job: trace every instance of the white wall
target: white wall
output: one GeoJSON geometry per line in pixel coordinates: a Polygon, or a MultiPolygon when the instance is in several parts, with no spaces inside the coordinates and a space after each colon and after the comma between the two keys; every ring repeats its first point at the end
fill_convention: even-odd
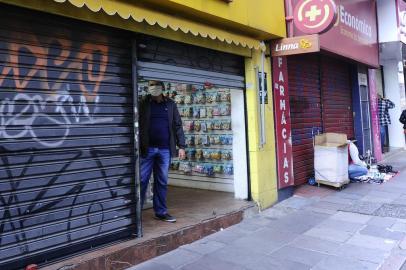
{"type": "Polygon", "coordinates": [[[377,0],[378,20],[378,29],[379,43],[397,41],[399,40],[398,33],[397,16],[397,12],[395,0],[377,0]]]}
{"type": "Polygon", "coordinates": [[[396,107],[393,109],[389,110],[392,123],[389,127],[389,139],[390,147],[396,147],[405,148],[405,137],[402,124],[398,120],[403,109],[405,109],[405,92],[403,76],[403,69],[399,70],[398,64],[402,62],[394,60],[395,61],[388,61],[383,63],[385,91],[385,97],[389,99],[395,103],[396,107]]]}

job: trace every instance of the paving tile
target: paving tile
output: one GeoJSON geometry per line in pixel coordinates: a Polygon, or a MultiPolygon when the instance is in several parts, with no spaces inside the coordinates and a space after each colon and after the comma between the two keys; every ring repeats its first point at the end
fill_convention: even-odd
{"type": "Polygon", "coordinates": [[[182,249],[185,249],[190,251],[204,255],[207,254],[214,252],[219,249],[224,247],[226,245],[225,244],[220,242],[207,240],[206,238],[203,239],[190,244],[179,247],[182,249]]]}
{"type": "Polygon", "coordinates": [[[361,230],[360,229],[360,234],[368,235],[382,238],[396,240],[402,240],[405,235],[406,234],[398,231],[395,231],[389,228],[384,228],[376,226],[369,225],[367,226],[361,230]]]}
{"type": "Polygon", "coordinates": [[[385,228],[389,228],[394,224],[396,223],[396,218],[387,217],[383,217],[375,216],[370,219],[367,224],[369,225],[381,227],[385,228]]]}
{"type": "Polygon", "coordinates": [[[317,227],[311,229],[304,234],[305,235],[313,237],[330,241],[342,243],[348,240],[352,235],[351,233],[327,228],[317,228],[317,227]]]}
{"type": "Polygon", "coordinates": [[[342,244],[334,253],[334,255],[345,258],[353,258],[359,260],[366,261],[378,264],[382,264],[385,259],[386,258],[390,256],[390,252],[388,251],[384,251],[377,249],[372,249],[364,247],[357,246],[349,244],[342,244]]]}
{"type": "Polygon", "coordinates": [[[365,227],[366,225],[359,223],[349,222],[330,218],[324,221],[315,227],[320,228],[325,228],[352,233],[354,233],[365,227]]]}
{"type": "Polygon", "coordinates": [[[227,261],[221,260],[210,255],[207,255],[192,263],[186,265],[179,269],[184,270],[218,270],[222,269],[233,270],[246,270],[248,269],[239,264],[227,261]]]}
{"type": "Polygon", "coordinates": [[[328,256],[324,254],[319,252],[303,249],[290,246],[285,246],[274,252],[270,254],[271,257],[276,258],[280,260],[287,260],[301,263],[309,266],[313,266],[328,256]]]}
{"type": "Polygon", "coordinates": [[[314,201],[308,198],[306,198],[295,196],[293,196],[289,198],[279,203],[278,202],[278,206],[286,207],[296,209],[298,210],[301,209],[306,206],[313,203],[314,201]]]}
{"type": "Polygon", "coordinates": [[[254,261],[245,266],[247,267],[246,268],[250,270],[307,270],[311,269],[311,266],[307,265],[301,263],[288,260],[284,260],[268,256],[266,256],[256,261],[254,261]]]}
{"type": "Polygon", "coordinates": [[[178,268],[195,261],[202,257],[200,254],[188,250],[182,249],[177,249],[173,251],[172,251],[153,259],[154,262],[159,264],[171,266],[174,269],[178,268]]]}
{"type": "Polygon", "coordinates": [[[206,239],[224,243],[227,244],[239,239],[242,237],[246,236],[246,234],[239,231],[233,229],[234,226],[232,226],[226,229],[210,235],[206,237],[206,239]]]}
{"type": "Polygon", "coordinates": [[[332,219],[356,223],[366,224],[371,218],[371,216],[364,215],[356,213],[343,212],[339,212],[330,217],[332,219]]]}
{"type": "Polygon", "coordinates": [[[274,222],[270,227],[283,231],[287,231],[295,233],[303,233],[320,223],[330,216],[326,214],[316,213],[309,211],[303,211],[295,213],[280,219],[274,222]]]}
{"type": "Polygon", "coordinates": [[[242,246],[254,250],[263,254],[268,254],[272,252],[293,241],[293,240],[300,235],[290,232],[277,230],[272,228],[267,228],[262,230],[248,236],[242,238],[233,242],[232,246],[242,246]]]}
{"type": "Polygon", "coordinates": [[[238,245],[232,244],[220,249],[213,253],[206,255],[216,259],[244,266],[248,264],[254,260],[258,260],[266,255],[258,251],[256,247],[257,243],[252,243],[251,245],[248,241],[247,245],[238,245]]]}
{"type": "Polygon", "coordinates": [[[347,244],[354,245],[367,248],[377,249],[385,251],[389,251],[396,245],[397,241],[394,240],[377,237],[366,235],[357,234],[350,238],[347,242],[347,244]]]}
{"type": "Polygon", "coordinates": [[[347,258],[336,256],[328,256],[327,258],[322,261],[313,268],[311,269],[318,270],[374,270],[378,269],[379,265],[377,264],[372,263],[364,261],[357,260],[352,258],[347,258]]]}
{"type": "Polygon", "coordinates": [[[148,261],[143,263],[132,267],[125,270],[174,270],[174,268],[164,264],[160,264],[153,261],[148,261]]]}
{"type": "Polygon", "coordinates": [[[233,232],[234,231],[236,231],[248,234],[252,233],[259,230],[263,228],[263,226],[259,224],[255,224],[254,222],[250,222],[244,221],[232,227],[233,232]]]}
{"type": "Polygon", "coordinates": [[[321,253],[332,254],[337,250],[338,250],[341,245],[341,244],[336,242],[320,239],[318,238],[305,235],[301,235],[291,242],[289,245],[295,247],[309,250],[316,251],[321,253]]]}
{"type": "Polygon", "coordinates": [[[282,207],[278,208],[279,207],[275,206],[274,207],[267,209],[262,212],[261,213],[262,216],[270,218],[276,218],[276,219],[284,217],[296,211],[296,210],[282,207]]]}

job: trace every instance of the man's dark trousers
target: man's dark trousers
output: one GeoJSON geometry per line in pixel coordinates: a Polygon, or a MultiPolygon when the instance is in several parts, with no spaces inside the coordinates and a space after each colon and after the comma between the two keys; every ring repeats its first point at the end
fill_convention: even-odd
{"type": "Polygon", "coordinates": [[[166,198],[167,192],[168,170],[169,172],[170,159],[171,157],[169,149],[163,149],[159,148],[149,147],[148,151],[146,156],[141,158],[140,174],[141,178],[141,205],[143,205],[145,198],[148,185],[151,174],[153,172],[154,181],[153,192],[153,207],[156,215],[162,215],[167,214],[166,198]]]}

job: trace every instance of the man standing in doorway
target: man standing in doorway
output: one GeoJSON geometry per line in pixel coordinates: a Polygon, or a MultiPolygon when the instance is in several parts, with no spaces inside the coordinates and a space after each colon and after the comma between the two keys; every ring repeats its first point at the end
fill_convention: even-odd
{"type": "Polygon", "coordinates": [[[386,132],[387,126],[391,124],[391,121],[389,113],[389,109],[392,109],[396,106],[393,102],[388,99],[382,98],[379,94],[378,99],[379,119],[380,126],[381,146],[382,153],[384,153],[384,146],[386,139],[386,132]]]}
{"type": "Polygon", "coordinates": [[[166,204],[168,177],[171,156],[172,157],[176,156],[176,145],[179,149],[178,155],[180,159],[185,159],[185,138],[181,119],[175,102],[162,94],[165,86],[161,81],[149,81],[148,86],[148,90],[149,94],[140,102],[140,141],[141,159],[140,166],[141,188],[141,205],[143,205],[150,177],[152,171],[154,176],[153,195],[153,206],[156,218],[168,222],[176,222],[176,219],[168,213],[166,204]]]}

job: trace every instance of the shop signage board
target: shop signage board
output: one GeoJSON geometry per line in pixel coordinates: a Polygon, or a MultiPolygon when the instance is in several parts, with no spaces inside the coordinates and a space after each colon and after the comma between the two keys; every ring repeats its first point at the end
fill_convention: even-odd
{"type": "Polygon", "coordinates": [[[282,56],[272,57],[273,81],[273,95],[275,115],[275,124],[277,151],[278,181],[278,187],[279,189],[294,185],[293,163],[292,146],[291,124],[290,117],[290,110],[288,86],[287,58],[282,56]]]}
{"type": "Polygon", "coordinates": [[[271,50],[272,56],[283,56],[299,54],[308,53],[319,52],[320,50],[319,37],[316,33],[315,35],[308,35],[289,38],[284,38],[272,41],[271,46],[271,50]]]}
{"type": "Polygon", "coordinates": [[[296,5],[294,11],[294,23],[297,29],[304,33],[308,34],[312,34],[323,33],[329,30],[334,24],[336,20],[337,16],[337,8],[335,2],[332,0],[320,0],[316,1],[310,0],[300,0],[296,5]]]}
{"type": "Polygon", "coordinates": [[[356,1],[350,0],[291,0],[295,12],[301,12],[302,16],[308,19],[300,21],[300,14],[294,14],[294,36],[301,36],[310,32],[297,25],[303,24],[308,26],[308,22],[312,21],[314,25],[324,24],[328,28],[313,28],[320,31],[320,48],[327,51],[349,58],[369,66],[379,67],[378,51],[376,11],[376,2],[368,0],[360,0],[356,1]],[[336,14],[332,17],[336,20],[329,30],[330,24],[327,24],[331,18],[331,11],[336,14]],[[336,8],[334,9],[330,2],[334,2],[336,8]],[[302,5],[301,9],[297,8],[302,5]],[[303,6],[303,2],[307,4],[303,6]]]}
{"type": "Polygon", "coordinates": [[[398,25],[399,37],[400,41],[406,44],[406,4],[404,0],[397,0],[396,3],[397,1],[398,20],[398,25]]]}

